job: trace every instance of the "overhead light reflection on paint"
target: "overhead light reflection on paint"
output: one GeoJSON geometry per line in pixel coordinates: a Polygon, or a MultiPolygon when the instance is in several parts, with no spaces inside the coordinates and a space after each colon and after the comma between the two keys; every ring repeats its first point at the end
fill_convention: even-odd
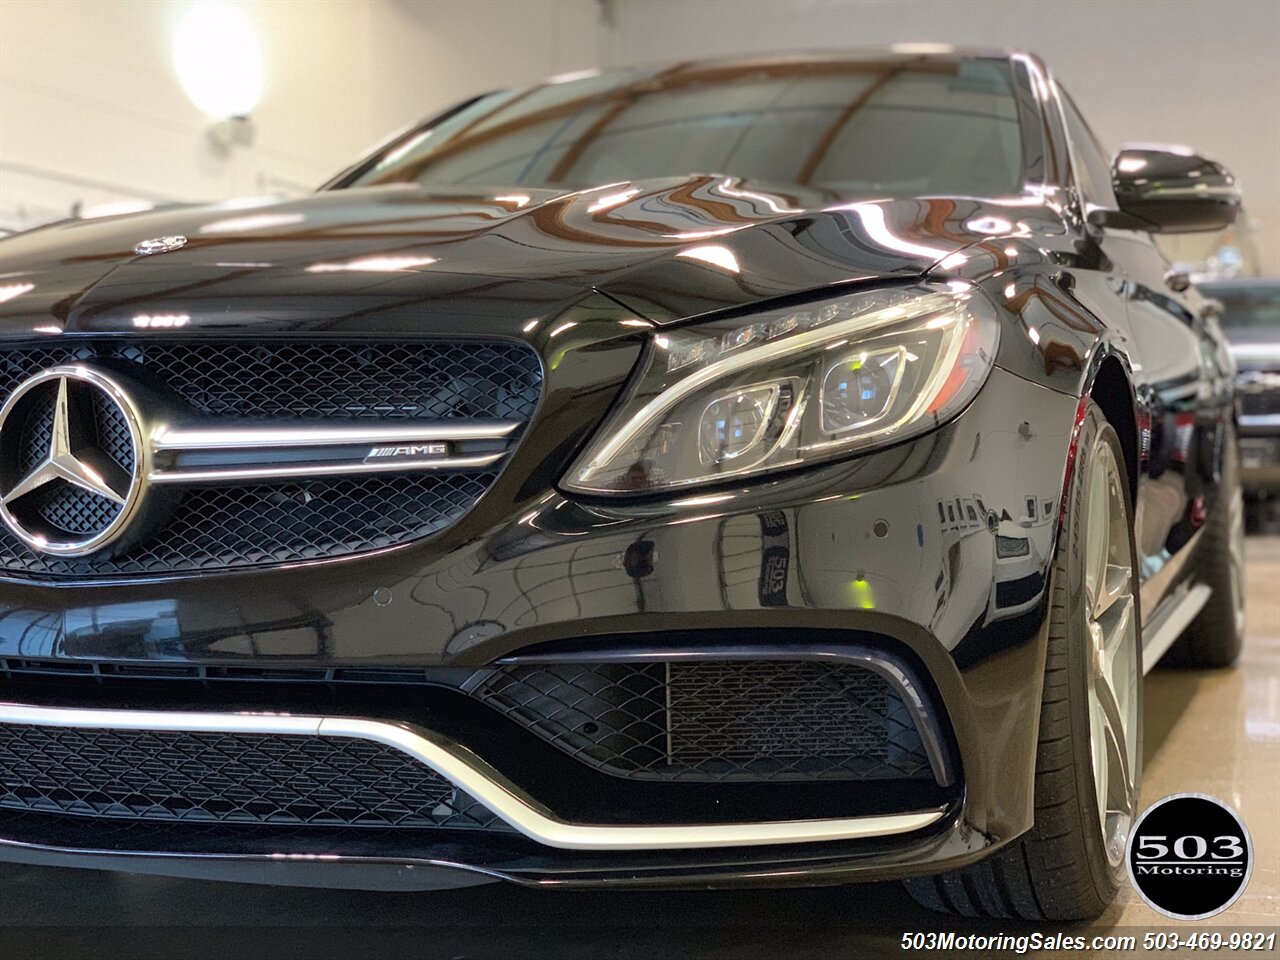
{"type": "Polygon", "coordinates": [[[733,273],[740,273],[740,266],[733,252],[722,245],[709,244],[676,253],[676,257],[694,259],[733,273]]]}
{"type": "Polygon", "coordinates": [[[412,137],[386,154],[377,164],[377,168],[383,168],[394,164],[410,153],[431,136],[434,131],[427,130],[412,137]]]}
{"type": "Polygon", "coordinates": [[[221,219],[201,226],[199,230],[200,234],[221,234],[245,232],[299,224],[305,221],[305,216],[300,213],[262,213],[221,219]]]}
{"type": "Polygon", "coordinates": [[[829,209],[850,211],[857,217],[868,237],[885,249],[925,256],[936,260],[947,256],[952,253],[949,249],[915,243],[898,236],[889,229],[883,208],[875,204],[861,202],[835,207],[829,209]]]}
{"type": "Polygon", "coordinates": [[[1147,159],[1142,157],[1128,156],[1124,156],[1119,159],[1117,163],[1117,168],[1119,172],[1131,173],[1144,169],[1148,164],[1147,159]]]}
{"type": "Polygon", "coordinates": [[[1004,295],[1006,299],[1012,300],[1016,295],[1016,285],[1013,283],[1009,283],[1004,289],[1004,295]]]}
{"type": "Polygon", "coordinates": [[[1004,252],[1008,257],[1012,258],[1016,258],[1018,250],[1012,246],[1004,248],[1004,252]]]}
{"type": "Polygon", "coordinates": [[[46,334],[59,334],[63,332],[60,327],[53,325],[39,325],[32,328],[34,332],[46,334]]]}
{"type": "Polygon", "coordinates": [[[1034,343],[1038,345],[1041,339],[1038,329],[1033,326],[1028,326],[1027,330],[1028,336],[1032,341],[1034,343]]]}
{"type": "Polygon", "coordinates": [[[438,258],[427,256],[406,256],[385,255],[360,258],[344,262],[316,263],[306,267],[307,272],[320,273],[349,271],[358,272],[398,272],[411,271],[415,268],[429,266],[438,262],[438,258]]]}
{"type": "Polygon", "coordinates": [[[537,327],[541,321],[540,319],[533,319],[524,324],[522,327],[523,332],[528,333],[532,332],[537,327]]]}
{"type": "Polygon", "coordinates": [[[650,322],[642,319],[634,318],[626,318],[618,321],[620,325],[632,327],[648,328],[652,326],[650,322]]]}
{"type": "Polygon", "coordinates": [[[577,323],[573,321],[568,321],[558,326],[549,332],[548,337],[553,338],[577,325],[577,323]]]}
{"type": "Polygon", "coordinates": [[[741,199],[756,200],[762,203],[775,213],[802,213],[803,209],[782,206],[778,203],[776,198],[764,193],[733,188],[730,180],[725,180],[718,186],[718,192],[724,195],[741,199]]]}
{"type": "Polygon", "coordinates": [[[584,69],[582,70],[568,72],[553,76],[544,81],[547,85],[560,84],[578,80],[589,79],[600,75],[601,71],[598,69],[584,69]]]}
{"type": "Polygon", "coordinates": [[[599,198],[588,207],[588,213],[600,212],[623,204],[641,192],[637,187],[629,190],[607,195],[599,198]]]}
{"type": "Polygon", "coordinates": [[[949,255],[940,260],[938,265],[942,268],[949,269],[961,266],[968,261],[968,256],[958,252],[949,255]]]}
{"type": "Polygon", "coordinates": [[[507,204],[513,204],[515,207],[520,208],[529,203],[531,198],[527,195],[500,195],[493,198],[495,202],[507,204]]]}
{"type": "Polygon", "coordinates": [[[729,227],[694,231],[687,231],[662,235],[665,239],[692,240],[704,239],[726,235],[746,228],[752,224],[743,224],[729,227]]]}
{"type": "Polygon", "coordinates": [[[35,283],[24,282],[0,285],[0,303],[5,303],[10,301],[35,289],[35,283]]]}
{"type": "Polygon", "coordinates": [[[1004,218],[989,216],[971,219],[965,225],[966,229],[986,235],[994,235],[1006,233],[1013,229],[1013,224],[1004,218]]]}
{"type": "Polygon", "coordinates": [[[169,329],[183,327],[191,320],[189,314],[181,313],[170,313],[168,314],[143,314],[135,315],[132,319],[133,327],[141,329],[169,329]]]}
{"type": "Polygon", "coordinates": [[[671,506],[703,506],[726,502],[734,499],[736,494],[722,494],[720,495],[709,495],[689,498],[673,501],[671,506]]]}

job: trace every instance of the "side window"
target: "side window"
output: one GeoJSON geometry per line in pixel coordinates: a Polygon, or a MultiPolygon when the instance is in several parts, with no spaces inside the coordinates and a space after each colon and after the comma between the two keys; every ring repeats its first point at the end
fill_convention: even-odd
{"type": "Polygon", "coordinates": [[[1059,87],[1059,97],[1062,104],[1074,175],[1086,202],[1094,206],[1114,209],[1116,204],[1111,182],[1111,155],[1099,142],[1066,92],[1059,87]]]}

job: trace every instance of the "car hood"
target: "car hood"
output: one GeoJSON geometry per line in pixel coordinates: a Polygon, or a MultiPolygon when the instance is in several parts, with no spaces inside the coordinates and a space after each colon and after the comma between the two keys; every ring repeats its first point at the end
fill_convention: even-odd
{"type": "Polygon", "coordinates": [[[598,291],[653,322],[664,323],[836,285],[873,279],[918,277],[938,264],[960,264],[969,245],[1039,230],[1061,231],[1061,222],[1045,207],[1025,200],[995,201],[953,197],[842,202],[821,191],[772,188],[729,177],[711,174],[612,184],[572,193],[516,187],[428,189],[408,185],[329,191],[299,199],[177,208],[94,220],[66,221],[0,240],[0,287],[8,292],[0,316],[55,324],[60,330],[112,329],[124,313],[141,309],[266,319],[274,296],[323,313],[326,296],[355,294],[429,300],[487,281],[519,281],[534,290],[598,291]],[[141,241],[164,236],[185,236],[185,246],[159,255],[139,256],[133,249],[141,241]]]}

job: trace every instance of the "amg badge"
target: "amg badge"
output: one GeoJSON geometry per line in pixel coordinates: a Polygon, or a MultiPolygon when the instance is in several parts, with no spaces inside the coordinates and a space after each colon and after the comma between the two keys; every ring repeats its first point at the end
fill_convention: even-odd
{"type": "Polygon", "coordinates": [[[415,459],[424,457],[443,456],[448,455],[448,445],[443,442],[430,442],[427,443],[378,446],[371,448],[364,461],[366,463],[376,460],[389,459],[415,459]]]}

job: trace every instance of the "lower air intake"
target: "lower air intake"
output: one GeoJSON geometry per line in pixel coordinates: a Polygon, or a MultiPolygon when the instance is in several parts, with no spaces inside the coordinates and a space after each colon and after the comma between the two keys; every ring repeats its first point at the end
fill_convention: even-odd
{"type": "Polygon", "coordinates": [[[427,767],[395,749],[360,739],[283,735],[81,729],[0,724],[0,809],[134,820],[268,825],[512,830],[505,822],[427,767]]]}
{"type": "Polygon", "coordinates": [[[611,775],[640,780],[731,781],[933,779],[934,772],[919,730],[899,692],[879,673],[858,665],[794,661],[746,661],[514,664],[495,671],[472,693],[566,753],[611,775]]]}

